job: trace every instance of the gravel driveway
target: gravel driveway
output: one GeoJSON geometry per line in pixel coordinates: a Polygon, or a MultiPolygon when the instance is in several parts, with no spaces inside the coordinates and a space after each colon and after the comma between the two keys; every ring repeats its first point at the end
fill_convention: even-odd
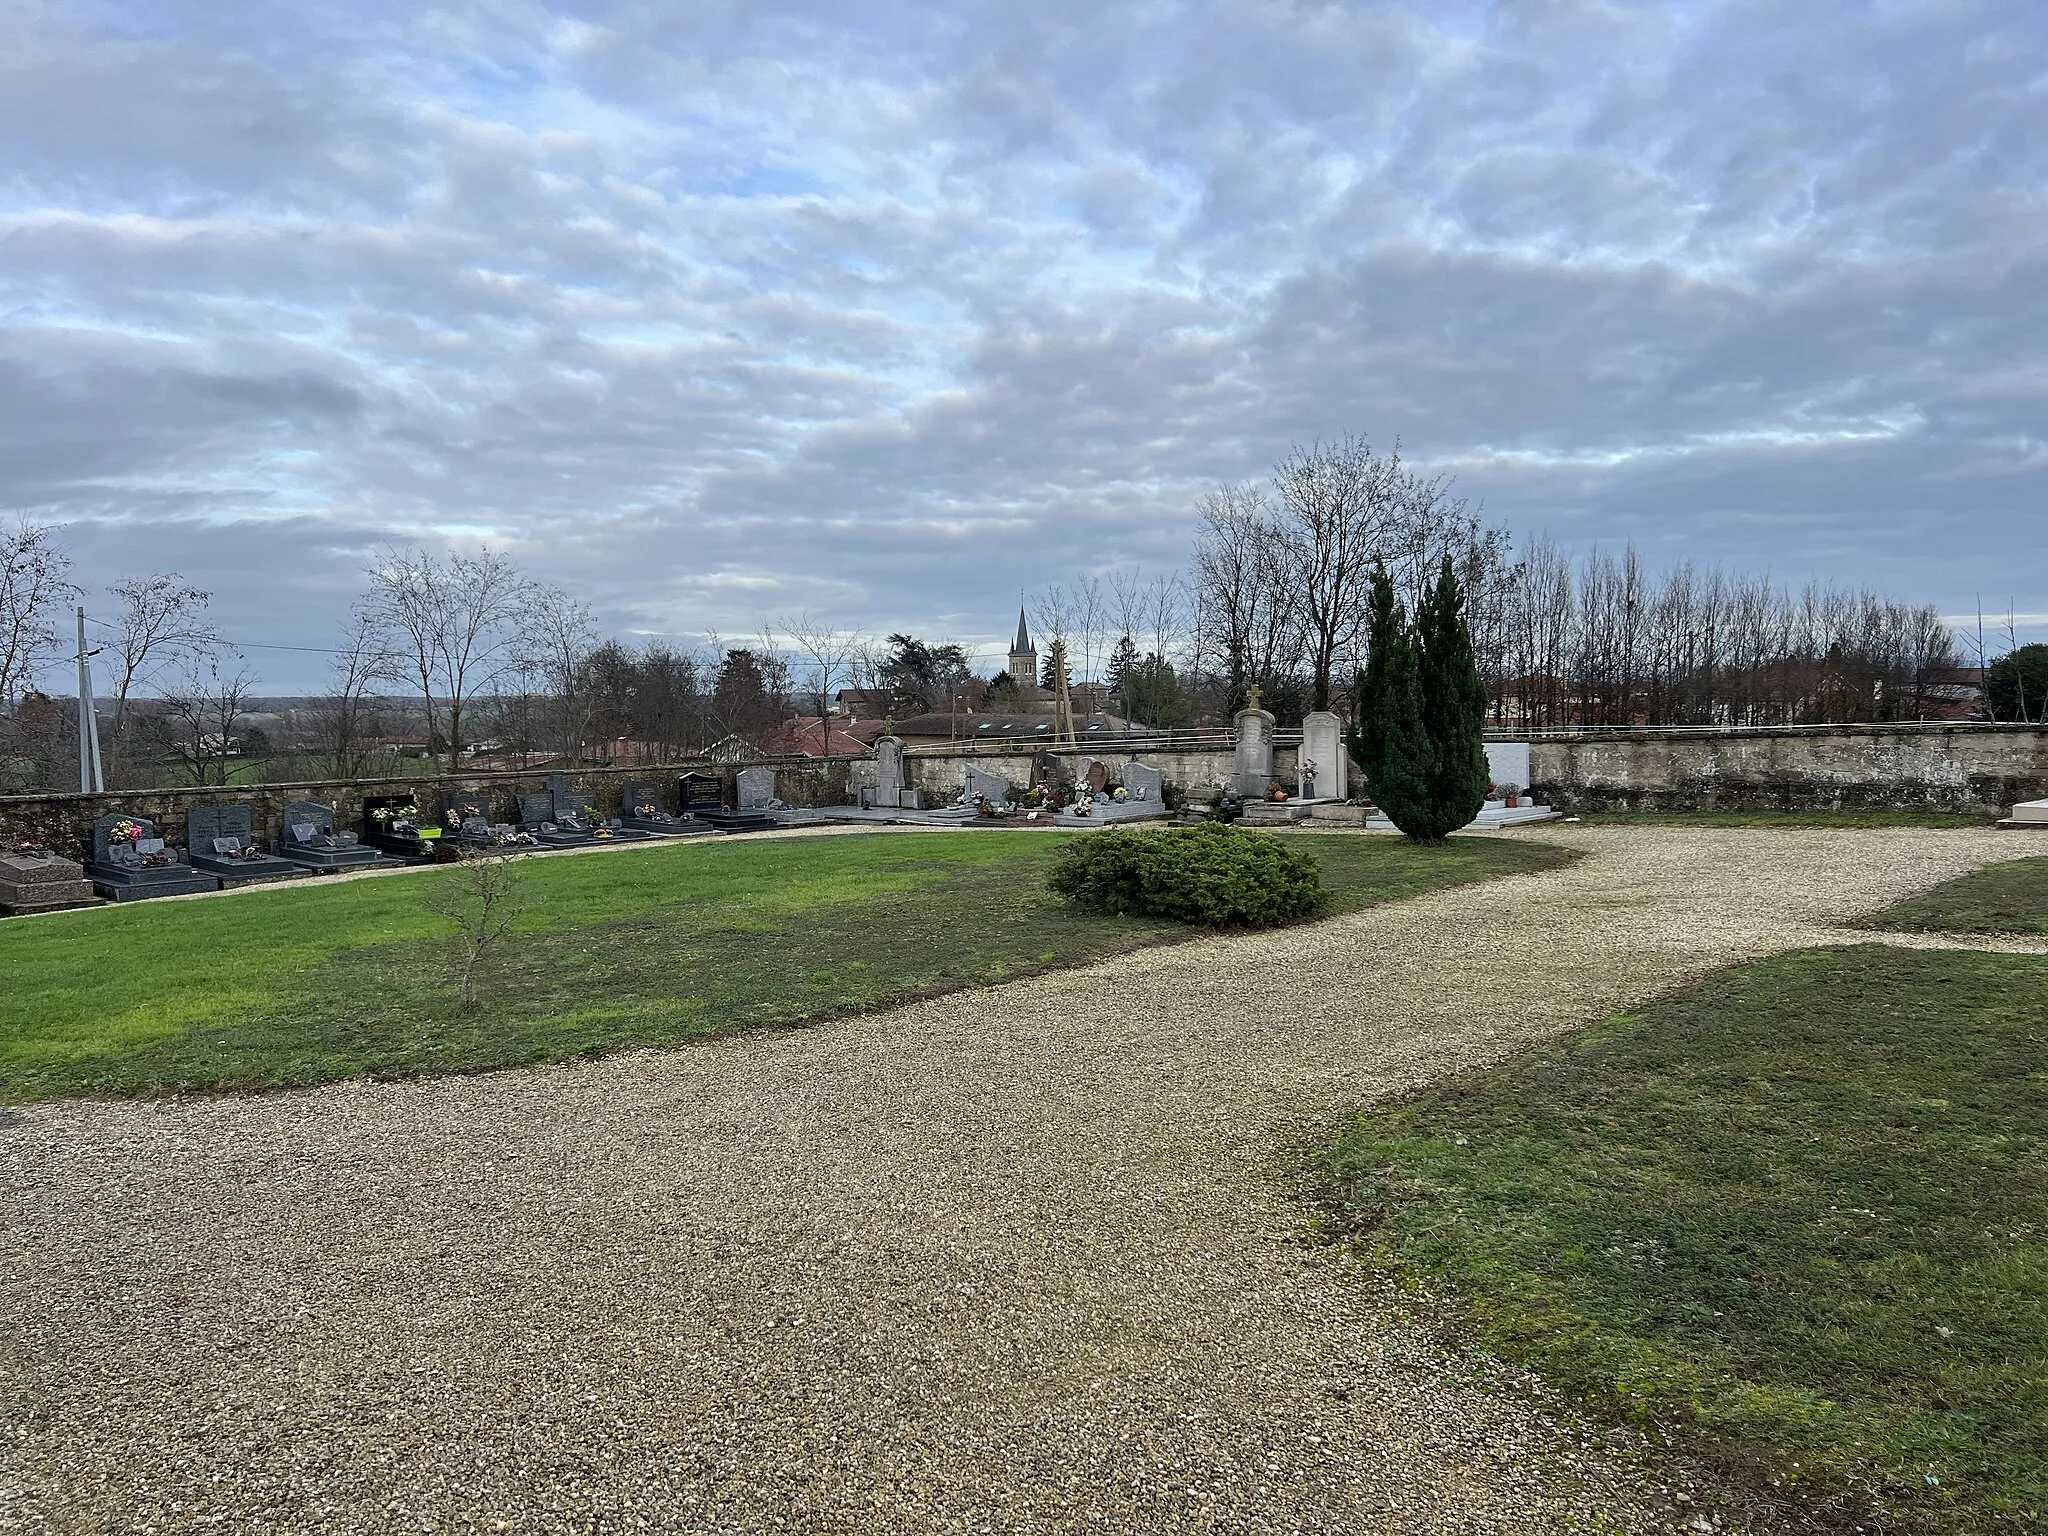
{"type": "Polygon", "coordinates": [[[1837,937],[1833,923],[1978,864],[2028,851],[1998,832],[1614,829],[1544,828],[1593,856],[1565,870],[1452,890],[1278,934],[1206,940],[828,1026],[488,1076],[147,1104],[71,1102],[0,1116],[0,1530],[546,1530],[1495,1532],[1652,1528],[1667,1507],[1620,1456],[1559,1428],[1518,1396],[1484,1393],[1324,1253],[1301,1243],[1274,1147],[1337,1110],[1487,1059],[1732,959],[1837,937]]]}

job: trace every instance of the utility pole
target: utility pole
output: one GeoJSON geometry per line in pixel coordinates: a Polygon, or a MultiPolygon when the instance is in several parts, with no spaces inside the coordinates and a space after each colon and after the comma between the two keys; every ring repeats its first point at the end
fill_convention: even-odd
{"type": "Polygon", "coordinates": [[[105,790],[97,728],[96,711],[90,672],[90,652],[86,649],[85,614],[82,605],[76,608],[79,770],[81,793],[99,793],[105,790]]]}

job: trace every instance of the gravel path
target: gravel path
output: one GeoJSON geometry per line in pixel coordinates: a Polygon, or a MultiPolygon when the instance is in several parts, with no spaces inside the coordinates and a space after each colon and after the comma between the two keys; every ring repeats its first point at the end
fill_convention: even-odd
{"type": "Polygon", "coordinates": [[[161,1103],[41,1105],[0,1117],[0,1530],[441,1530],[1502,1532],[1653,1528],[1668,1507],[1620,1457],[1463,1377],[1329,1256],[1301,1243],[1273,1149],[1335,1111],[1505,1052],[1732,959],[1840,937],[1835,923],[2016,849],[1996,832],[1544,828],[1594,855],[1566,870],[1453,890],[1278,934],[1202,941],[828,1026],[493,1076],[161,1103]]]}

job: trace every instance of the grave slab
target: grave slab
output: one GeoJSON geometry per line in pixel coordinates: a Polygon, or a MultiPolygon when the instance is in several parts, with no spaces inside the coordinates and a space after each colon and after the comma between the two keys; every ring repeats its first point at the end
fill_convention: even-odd
{"type": "Polygon", "coordinates": [[[286,806],[282,815],[282,834],[275,851],[283,858],[314,872],[335,872],[396,865],[375,848],[364,845],[353,831],[336,830],[333,807],[324,803],[303,801],[286,806]]]}
{"type": "Polygon", "coordinates": [[[109,813],[95,820],[86,873],[97,893],[109,900],[124,901],[210,892],[220,889],[217,878],[191,868],[181,850],[168,848],[148,818],[109,813]]]}
{"type": "Polygon", "coordinates": [[[191,807],[187,813],[188,861],[195,870],[214,876],[224,888],[304,877],[309,871],[272,853],[253,834],[253,811],[247,804],[211,804],[191,807]]]}
{"type": "Polygon", "coordinates": [[[52,854],[40,844],[25,843],[0,856],[0,915],[19,916],[101,904],[82,866],[52,854]]]}

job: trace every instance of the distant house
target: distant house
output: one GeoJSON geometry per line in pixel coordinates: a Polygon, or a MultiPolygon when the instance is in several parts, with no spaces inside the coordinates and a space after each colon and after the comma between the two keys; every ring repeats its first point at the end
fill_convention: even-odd
{"type": "Polygon", "coordinates": [[[761,736],[759,745],[767,755],[840,756],[858,756],[867,752],[880,728],[881,721],[843,721],[833,717],[799,716],[761,736]]]}
{"type": "Polygon", "coordinates": [[[856,719],[866,717],[881,718],[889,712],[893,697],[892,690],[885,688],[842,688],[834,694],[834,712],[843,718],[856,719]]]}
{"type": "Polygon", "coordinates": [[[711,744],[702,755],[714,762],[733,763],[754,761],[766,755],[758,746],[735,733],[730,734],[711,744]]]}

